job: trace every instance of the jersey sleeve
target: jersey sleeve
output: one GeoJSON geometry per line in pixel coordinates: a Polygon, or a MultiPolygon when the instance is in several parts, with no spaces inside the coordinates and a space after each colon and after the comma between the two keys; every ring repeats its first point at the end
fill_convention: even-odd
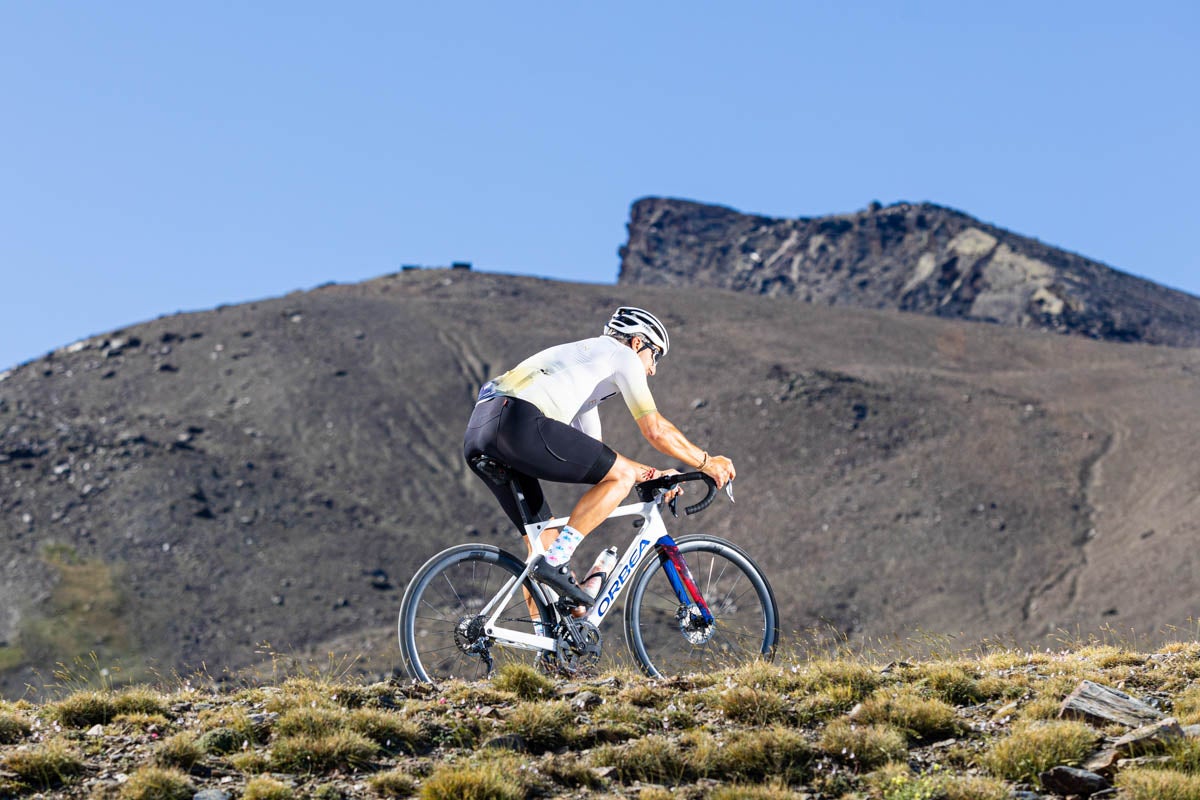
{"type": "Polygon", "coordinates": [[[649,388],[644,366],[640,358],[629,348],[622,348],[617,354],[613,380],[619,390],[635,420],[657,411],[656,405],[649,388]]]}

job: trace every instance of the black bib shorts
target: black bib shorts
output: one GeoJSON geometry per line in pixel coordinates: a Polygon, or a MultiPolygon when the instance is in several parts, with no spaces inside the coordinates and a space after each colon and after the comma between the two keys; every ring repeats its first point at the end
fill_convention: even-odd
{"type": "MultiPolygon", "coordinates": [[[[469,463],[478,455],[485,455],[511,467],[531,510],[540,522],[553,517],[538,481],[542,479],[556,482],[593,485],[601,481],[615,463],[617,454],[605,444],[575,428],[545,416],[534,404],[512,397],[496,395],[478,402],[472,414],[464,438],[464,456],[469,463]]],[[[508,486],[498,486],[485,476],[480,474],[520,533],[524,533],[523,524],[516,500],[508,486]]]]}

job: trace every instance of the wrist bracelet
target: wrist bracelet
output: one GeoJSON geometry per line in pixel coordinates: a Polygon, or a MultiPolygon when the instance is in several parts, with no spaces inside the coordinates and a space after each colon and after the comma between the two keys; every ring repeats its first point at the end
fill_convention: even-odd
{"type": "Polygon", "coordinates": [[[702,470],[707,463],[709,459],[709,454],[705,450],[703,459],[700,464],[696,468],[696,470],[702,470]]]}

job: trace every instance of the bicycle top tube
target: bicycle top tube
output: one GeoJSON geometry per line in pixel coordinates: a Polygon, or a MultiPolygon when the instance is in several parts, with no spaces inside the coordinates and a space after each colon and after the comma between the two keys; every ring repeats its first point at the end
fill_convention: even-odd
{"type": "MultiPolygon", "coordinates": [[[[708,494],[697,503],[685,508],[685,513],[690,515],[705,509],[713,502],[717,492],[715,481],[703,472],[695,472],[661,476],[652,480],[636,484],[635,489],[641,502],[623,505],[614,510],[606,519],[613,519],[632,516],[641,516],[648,521],[655,512],[659,493],[667,490],[681,483],[693,481],[702,481],[708,485],[708,494]]],[[[543,530],[550,528],[559,528],[569,522],[569,515],[530,523],[525,526],[525,535],[537,543],[534,549],[534,554],[542,553],[538,539],[543,530]]],[[[671,511],[674,513],[674,500],[671,511]]]]}

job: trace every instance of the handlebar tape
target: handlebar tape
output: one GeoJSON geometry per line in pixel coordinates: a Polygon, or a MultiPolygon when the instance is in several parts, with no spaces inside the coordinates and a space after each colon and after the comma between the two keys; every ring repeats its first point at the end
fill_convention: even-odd
{"type": "Polygon", "coordinates": [[[650,502],[659,489],[669,489],[678,484],[691,481],[704,481],[708,487],[708,494],[698,502],[685,508],[685,513],[689,515],[703,510],[709,506],[716,497],[717,489],[715,480],[706,474],[698,471],[673,475],[666,475],[652,480],[637,484],[636,488],[640,499],[644,502],[650,502]]]}

